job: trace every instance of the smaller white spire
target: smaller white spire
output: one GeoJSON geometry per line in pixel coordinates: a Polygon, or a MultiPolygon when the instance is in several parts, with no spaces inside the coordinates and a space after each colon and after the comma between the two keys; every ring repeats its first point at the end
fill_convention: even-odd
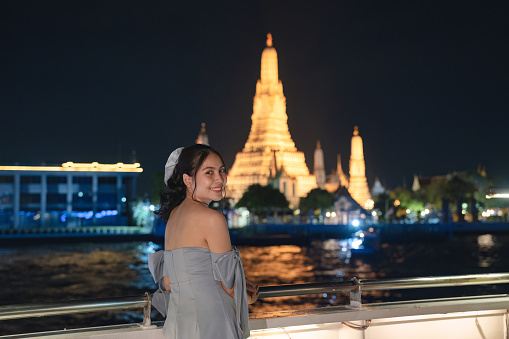
{"type": "Polygon", "coordinates": [[[414,178],[412,186],[412,191],[417,192],[415,191],[419,191],[421,188],[421,187],[418,175],[414,175],[414,178]]]}
{"type": "Polygon", "coordinates": [[[324,189],[326,181],[326,175],[324,163],[324,156],[322,148],[321,150],[321,145],[319,140],[317,140],[316,147],[314,154],[314,167],[313,174],[314,174],[316,178],[316,182],[319,188],[324,189]]]}

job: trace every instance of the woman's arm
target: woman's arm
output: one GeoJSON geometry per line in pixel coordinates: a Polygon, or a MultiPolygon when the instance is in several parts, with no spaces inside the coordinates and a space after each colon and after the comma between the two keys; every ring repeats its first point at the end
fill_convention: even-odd
{"type": "Polygon", "coordinates": [[[163,278],[164,282],[164,287],[166,291],[171,292],[170,282],[170,278],[168,276],[164,276],[163,278]]]}
{"type": "Polygon", "coordinates": [[[205,219],[206,221],[203,227],[205,239],[211,252],[216,253],[224,253],[228,252],[232,250],[229,233],[225,217],[220,212],[213,210],[209,209],[205,219]]]}
{"type": "MultiPolygon", "coordinates": [[[[232,248],[229,235],[228,229],[224,215],[218,212],[213,210],[209,210],[207,214],[207,218],[208,220],[207,225],[204,226],[205,239],[211,252],[216,253],[225,253],[231,251],[232,248]]],[[[233,298],[235,298],[234,293],[234,287],[228,290],[225,286],[223,282],[221,282],[223,289],[233,298]]]]}

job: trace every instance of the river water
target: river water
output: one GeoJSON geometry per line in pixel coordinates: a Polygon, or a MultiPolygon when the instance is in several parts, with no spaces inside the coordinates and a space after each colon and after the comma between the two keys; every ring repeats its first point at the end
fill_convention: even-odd
{"type": "MultiPolygon", "coordinates": [[[[371,253],[359,253],[350,250],[345,241],[330,239],[323,241],[314,241],[307,245],[251,246],[239,246],[247,276],[261,286],[349,280],[355,277],[363,279],[382,279],[387,278],[509,272],[509,246],[503,246],[509,241],[509,234],[459,234],[448,240],[402,243],[383,243],[378,250],[371,253]]],[[[102,298],[142,294],[146,291],[154,291],[155,285],[148,270],[147,255],[162,248],[160,244],[148,241],[129,242],[42,244],[0,248],[0,305],[47,302],[77,299],[102,298]]],[[[112,312],[90,313],[70,316],[46,317],[18,320],[0,321],[0,335],[7,334],[76,328],[140,321],[142,310],[135,312],[112,312]]],[[[407,290],[363,292],[363,303],[408,299],[484,294],[507,293],[507,284],[497,286],[478,286],[417,290],[407,290]]],[[[347,295],[336,294],[315,296],[262,299],[250,306],[250,312],[256,312],[323,307],[348,303],[347,295]]],[[[154,310],[153,315],[155,320],[163,320],[154,310]]]]}

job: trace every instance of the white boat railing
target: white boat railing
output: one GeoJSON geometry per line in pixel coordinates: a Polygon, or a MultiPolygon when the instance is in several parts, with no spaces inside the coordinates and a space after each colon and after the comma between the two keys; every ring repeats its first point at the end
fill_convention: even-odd
{"type": "MultiPolygon", "coordinates": [[[[351,281],[319,283],[271,286],[260,287],[260,298],[278,297],[304,295],[328,293],[339,293],[350,292],[350,307],[361,307],[361,292],[364,291],[427,288],[509,283],[509,273],[492,273],[490,274],[480,274],[436,277],[425,277],[371,280],[361,280],[354,277],[351,281]]],[[[59,302],[35,304],[8,305],[0,306],[0,321],[5,320],[56,315],[64,315],[97,311],[107,311],[123,309],[144,308],[144,318],[142,326],[151,326],[151,295],[147,292],[142,296],[97,299],[65,301],[59,302]]]]}

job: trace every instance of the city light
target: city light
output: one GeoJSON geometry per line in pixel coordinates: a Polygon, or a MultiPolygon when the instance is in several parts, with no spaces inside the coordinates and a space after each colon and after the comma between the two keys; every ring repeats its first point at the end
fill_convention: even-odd
{"type": "Polygon", "coordinates": [[[509,198],[509,193],[498,193],[494,194],[490,194],[486,195],[487,200],[488,199],[495,198],[509,198]]]}
{"type": "Polygon", "coordinates": [[[79,163],[67,162],[63,163],[61,167],[55,166],[0,166],[0,171],[61,171],[70,172],[74,171],[83,172],[138,172],[138,173],[143,172],[143,169],[141,168],[139,163],[129,164],[120,163],[114,164],[100,164],[96,162],[88,163],[79,163]]]}
{"type": "Polygon", "coordinates": [[[400,206],[400,201],[399,200],[395,200],[394,202],[394,206],[396,207],[400,206]]]}
{"type": "Polygon", "coordinates": [[[351,224],[355,227],[358,227],[360,225],[360,221],[357,219],[353,219],[355,220],[352,220],[351,224]]]}
{"type": "MultiPolygon", "coordinates": [[[[487,210],[482,212],[482,216],[486,218],[492,216],[494,216],[496,214],[495,211],[496,210],[490,209],[487,210]]],[[[498,216],[498,213],[497,214],[498,216]]]]}
{"type": "Polygon", "coordinates": [[[373,209],[374,205],[374,201],[372,199],[368,199],[365,204],[365,208],[369,210],[373,209]]]}

